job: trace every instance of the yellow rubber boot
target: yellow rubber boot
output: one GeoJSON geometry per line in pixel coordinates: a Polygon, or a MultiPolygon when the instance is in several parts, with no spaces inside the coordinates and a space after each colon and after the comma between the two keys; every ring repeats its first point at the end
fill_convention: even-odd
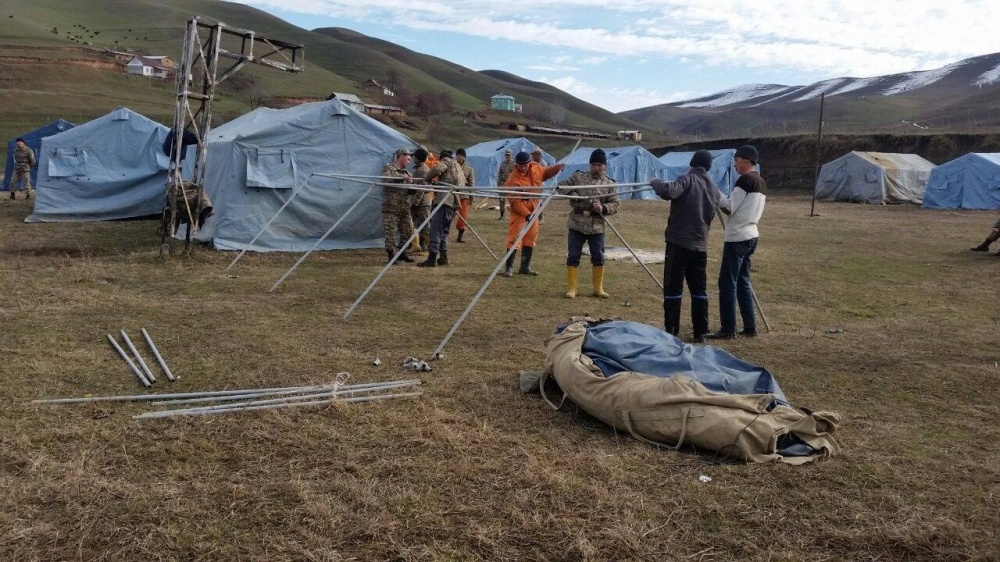
{"type": "Polygon", "coordinates": [[[567,291],[565,295],[566,298],[575,298],[577,294],[578,280],[578,266],[567,266],[567,291]]]}
{"type": "Polygon", "coordinates": [[[603,288],[604,270],[604,266],[593,266],[592,269],[593,291],[593,296],[601,298],[609,298],[609,294],[605,292],[603,288]]]}

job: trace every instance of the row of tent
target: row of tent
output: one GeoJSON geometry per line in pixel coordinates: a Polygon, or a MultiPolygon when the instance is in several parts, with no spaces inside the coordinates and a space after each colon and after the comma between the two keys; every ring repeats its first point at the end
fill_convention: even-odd
{"type": "MultiPolygon", "coordinates": [[[[368,192],[356,209],[321,249],[380,247],[382,225],[371,217],[380,214],[380,191],[358,178],[375,177],[396,148],[417,148],[417,144],[401,133],[334,99],[280,110],[262,107],[212,130],[207,141],[206,191],[216,211],[195,237],[223,249],[300,251],[312,246],[336,218],[368,192]],[[292,197],[297,199],[275,218],[275,213],[292,197]],[[249,243],[262,229],[263,233],[250,248],[249,243]]],[[[122,108],[78,127],[59,121],[23,136],[38,153],[37,189],[34,210],[26,222],[109,220],[160,214],[163,207],[168,161],[161,149],[168,128],[128,109],[122,108]]],[[[1000,196],[1000,161],[969,154],[973,164],[951,163],[938,167],[933,174],[913,158],[854,152],[824,166],[816,192],[830,193],[823,198],[875,202],[912,201],[919,193],[910,186],[925,175],[945,178],[945,188],[926,188],[925,206],[990,205],[988,197],[973,198],[965,184],[970,177],[993,182],[986,193],[1000,196]],[[863,189],[842,178],[861,176],[863,189]]],[[[609,176],[621,183],[646,182],[653,178],[672,180],[687,172],[692,152],[673,152],[658,158],[639,146],[606,148],[609,176]]],[[[480,143],[466,149],[468,161],[476,171],[477,187],[495,187],[497,171],[506,151],[532,151],[537,145],[522,137],[480,143]]],[[[737,177],[733,169],[734,149],[714,151],[710,173],[722,191],[729,194],[737,177]]],[[[577,170],[586,170],[592,148],[582,146],[561,160],[568,168],[549,183],[554,184],[577,170]]],[[[652,191],[623,189],[623,198],[654,199],[652,191]]],[[[543,151],[543,161],[550,165],[558,160],[543,151]]],[[[1000,198],[994,198],[995,208],[1000,208],[1000,198]]]]}

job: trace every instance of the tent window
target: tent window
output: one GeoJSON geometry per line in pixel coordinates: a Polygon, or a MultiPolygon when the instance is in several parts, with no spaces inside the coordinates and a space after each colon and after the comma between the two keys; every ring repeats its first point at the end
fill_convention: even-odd
{"type": "Polygon", "coordinates": [[[247,153],[247,187],[277,189],[291,189],[295,186],[296,172],[297,167],[294,152],[286,149],[259,149],[247,153]]]}
{"type": "Polygon", "coordinates": [[[47,170],[48,176],[52,178],[82,176],[86,174],[86,170],[87,156],[84,150],[77,148],[56,148],[49,156],[47,170]]]}

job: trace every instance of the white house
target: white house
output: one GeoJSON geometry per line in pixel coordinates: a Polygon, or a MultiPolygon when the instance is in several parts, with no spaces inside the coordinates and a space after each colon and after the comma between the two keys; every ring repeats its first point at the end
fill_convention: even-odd
{"type": "Polygon", "coordinates": [[[154,58],[142,56],[133,56],[125,65],[126,73],[133,75],[143,76],[164,79],[170,78],[172,74],[172,69],[163,64],[163,57],[158,57],[154,58]]]}
{"type": "Polygon", "coordinates": [[[386,97],[395,97],[395,92],[389,88],[373,79],[368,79],[361,85],[364,89],[376,95],[380,95],[386,97]]]}

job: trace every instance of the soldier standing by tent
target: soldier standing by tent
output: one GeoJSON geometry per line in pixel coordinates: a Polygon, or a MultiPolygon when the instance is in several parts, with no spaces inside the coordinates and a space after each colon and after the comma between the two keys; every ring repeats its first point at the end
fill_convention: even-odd
{"type": "MultiPolygon", "coordinates": [[[[508,148],[505,152],[505,158],[498,169],[497,180],[497,186],[502,188],[510,174],[514,169],[515,165],[513,158],[512,151],[508,148]]],[[[502,220],[504,217],[507,204],[507,198],[502,194],[498,194],[498,199],[500,211],[500,215],[497,220],[502,220]]]]}
{"type": "MultiPolygon", "coordinates": [[[[411,195],[410,204],[410,211],[412,223],[415,227],[422,224],[430,214],[431,206],[431,193],[427,191],[418,191],[411,195]]],[[[426,161],[429,155],[426,149],[420,148],[413,153],[413,158],[415,162],[412,176],[414,180],[421,180],[425,178],[429,170],[426,161]]],[[[430,226],[425,226],[420,232],[417,240],[418,246],[418,251],[423,252],[428,251],[430,226]]]]}
{"type": "Polygon", "coordinates": [[[16,140],[16,147],[14,153],[14,170],[10,184],[10,199],[16,199],[16,193],[19,183],[23,182],[26,199],[30,199],[32,194],[31,169],[37,166],[36,158],[33,150],[27,146],[21,137],[16,140]]]}
{"type": "Polygon", "coordinates": [[[721,329],[717,332],[705,336],[710,339],[731,339],[736,337],[736,325],[735,308],[738,301],[743,324],[742,336],[753,337],[757,335],[755,318],[753,290],[751,284],[751,257],[755,251],[759,238],[758,223],[764,210],[767,187],[766,182],[754,169],[759,160],[758,150],[750,145],[745,145],[736,150],[733,166],[740,175],[730,195],[721,199],[719,209],[730,217],[725,225],[724,246],[718,282],[720,295],[719,302],[721,329]]]}
{"type": "MultiPolygon", "coordinates": [[[[994,225],[990,233],[980,245],[971,248],[969,250],[986,252],[989,250],[989,246],[1000,238],[1000,218],[994,225]]],[[[1000,249],[994,255],[1000,256],[1000,249]]]]}
{"type": "Polygon", "coordinates": [[[712,154],[706,150],[698,150],[691,158],[689,171],[671,183],[655,179],[650,183],[658,196],[671,202],[667,227],[665,232],[666,250],[665,256],[663,289],[664,330],[676,337],[679,333],[684,282],[686,278],[692,300],[691,309],[694,341],[701,344],[709,330],[709,311],[706,274],[708,241],[710,226],[721,198],[721,193],[708,174],[712,164],[712,154]]]}
{"type": "Polygon", "coordinates": [[[593,296],[607,299],[609,295],[603,290],[605,233],[605,224],[604,217],[618,213],[619,203],[615,181],[606,175],[606,153],[601,149],[595,149],[589,159],[589,171],[577,171],[566,180],[559,183],[559,187],[592,186],[564,190],[567,195],[590,197],[587,199],[570,199],[571,209],[568,220],[567,287],[566,298],[575,298],[577,293],[578,273],[584,241],[589,245],[592,266],[593,296]]]}
{"type": "MultiPolygon", "coordinates": [[[[383,186],[382,202],[383,226],[385,245],[389,261],[392,261],[398,249],[397,242],[397,230],[400,241],[408,241],[414,230],[410,213],[409,190],[401,187],[383,186]]],[[[385,181],[395,183],[403,183],[410,180],[410,175],[406,168],[410,161],[412,154],[410,150],[404,148],[396,149],[393,162],[385,165],[380,173],[383,178],[392,178],[385,181]]],[[[399,261],[410,262],[415,261],[404,251],[400,256],[399,261]]]]}
{"type": "MultiPolygon", "coordinates": [[[[466,227],[468,215],[474,197],[469,192],[463,192],[460,196],[460,201],[459,218],[457,224],[458,236],[456,242],[464,243],[464,234],[466,227]]],[[[455,154],[455,159],[465,176],[465,188],[475,188],[474,170],[466,161],[466,152],[464,148],[459,148],[455,154]]]]}
{"type": "MultiPolygon", "coordinates": [[[[515,195],[508,195],[511,207],[507,240],[507,249],[515,248],[506,262],[504,277],[513,277],[513,264],[517,249],[522,249],[522,254],[519,273],[530,275],[539,274],[530,268],[530,263],[539,230],[538,221],[532,222],[533,215],[539,204],[537,197],[519,197],[515,195]],[[520,232],[529,221],[531,225],[518,247],[514,245],[520,232]]],[[[534,196],[541,192],[540,188],[545,180],[552,178],[565,168],[565,164],[557,164],[545,168],[532,161],[528,153],[522,151],[515,157],[515,167],[505,182],[505,186],[518,189],[534,196]]]]}
{"type": "MultiPolygon", "coordinates": [[[[430,236],[427,260],[417,265],[421,267],[432,267],[449,265],[448,252],[448,239],[451,223],[460,205],[458,194],[452,192],[448,193],[436,191],[434,195],[434,205],[444,200],[444,205],[433,215],[430,227],[430,236]]],[[[450,150],[445,150],[440,153],[440,162],[428,171],[426,179],[430,183],[438,183],[445,184],[451,188],[463,188],[465,184],[465,174],[459,165],[454,159],[450,150]]]]}

